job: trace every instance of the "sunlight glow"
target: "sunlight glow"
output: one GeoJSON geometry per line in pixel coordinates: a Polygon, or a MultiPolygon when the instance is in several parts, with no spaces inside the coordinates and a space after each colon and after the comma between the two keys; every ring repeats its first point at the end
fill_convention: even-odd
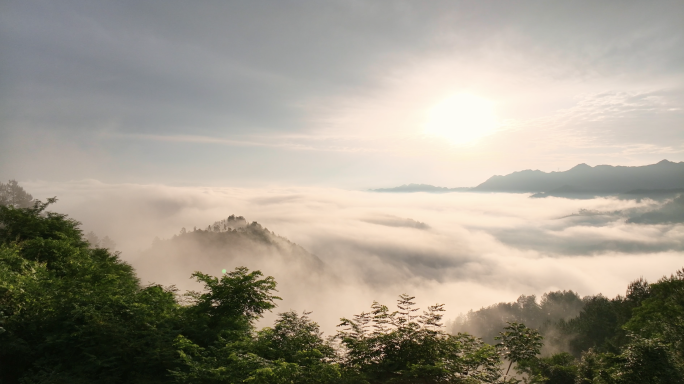
{"type": "Polygon", "coordinates": [[[461,145],[473,143],[494,132],[497,126],[497,120],[493,108],[493,104],[488,100],[468,94],[458,94],[445,99],[429,110],[424,130],[426,134],[447,139],[453,144],[461,145]]]}

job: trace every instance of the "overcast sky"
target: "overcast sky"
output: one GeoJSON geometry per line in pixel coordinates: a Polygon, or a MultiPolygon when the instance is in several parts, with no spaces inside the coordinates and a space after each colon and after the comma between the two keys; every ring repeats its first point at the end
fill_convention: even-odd
{"type": "Polygon", "coordinates": [[[425,1],[163,1],[60,1],[4,0],[0,5],[0,179],[60,181],[87,179],[115,182],[235,186],[314,185],[353,188],[383,187],[413,182],[453,187],[476,185],[492,175],[524,169],[563,170],[578,164],[644,165],[662,160],[684,161],[684,1],[425,1]],[[429,130],[436,108],[448,100],[466,100],[449,106],[440,131],[429,130]],[[465,132],[476,138],[459,142],[465,132]]]}

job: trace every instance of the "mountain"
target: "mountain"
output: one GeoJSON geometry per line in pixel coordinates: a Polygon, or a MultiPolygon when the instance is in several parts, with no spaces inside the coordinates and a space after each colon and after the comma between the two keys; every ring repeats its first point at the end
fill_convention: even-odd
{"type": "Polygon", "coordinates": [[[413,184],[404,185],[396,187],[390,188],[371,189],[370,191],[376,192],[393,193],[409,193],[418,192],[441,193],[447,193],[452,192],[467,191],[472,188],[451,188],[441,187],[425,184],[415,184],[411,183],[413,184]]]}
{"type": "Polygon", "coordinates": [[[684,188],[684,162],[677,163],[663,160],[656,164],[641,166],[620,166],[600,165],[592,167],[586,164],[580,164],[566,171],[549,173],[536,170],[527,170],[516,172],[503,176],[493,176],[483,183],[473,188],[472,191],[483,192],[546,192],[536,197],[573,195],[580,194],[616,194],[632,192],[636,190],[669,190],[684,188]]]}
{"type": "Polygon", "coordinates": [[[319,258],[302,247],[270,231],[256,222],[249,223],[241,216],[236,217],[232,215],[227,219],[218,221],[204,229],[197,229],[189,231],[182,229],[180,234],[164,240],[156,239],[150,248],[142,252],[134,263],[144,280],[167,284],[172,282],[187,281],[187,277],[194,271],[201,271],[214,275],[219,275],[224,268],[229,271],[238,266],[245,266],[252,270],[262,270],[264,274],[276,277],[281,285],[299,284],[308,282],[313,284],[327,274],[325,264],[319,258]]]}

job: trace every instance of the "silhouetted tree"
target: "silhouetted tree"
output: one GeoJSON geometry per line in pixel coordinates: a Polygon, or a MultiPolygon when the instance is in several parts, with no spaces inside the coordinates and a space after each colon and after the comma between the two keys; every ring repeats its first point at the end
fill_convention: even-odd
{"type": "Polygon", "coordinates": [[[16,180],[9,180],[7,184],[0,183],[0,205],[11,206],[17,208],[27,208],[32,206],[34,202],[33,197],[29,194],[20,186],[16,180]]]}

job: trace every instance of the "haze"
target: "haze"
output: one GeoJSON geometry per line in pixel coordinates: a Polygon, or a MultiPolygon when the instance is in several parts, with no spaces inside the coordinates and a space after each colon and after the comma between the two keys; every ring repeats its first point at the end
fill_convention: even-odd
{"type": "Polygon", "coordinates": [[[331,332],[340,316],[365,310],[373,300],[392,302],[399,293],[411,292],[424,304],[446,303],[449,317],[500,301],[513,301],[521,294],[540,294],[553,290],[571,289],[583,295],[602,293],[611,296],[624,293],[625,282],[641,276],[653,280],[682,266],[684,227],[680,224],[641,225],[625,223],[629,219],[663,205],[647,198],[640,202],[610,198],[579,200],[553,198],[531,199],[528,194],[443,193],[388,194],[327,188],[300,187],[259,189],[171,187],[161,185],[105,184],[93,181],[63,183],[32,183],[25,186],[39,196],[64,196],[53,209],[68,212],[83,222],[85,230],[109,236],[116,242],[123,258],[136,266],[143,283],[154,282],[186,289],[196,288],[188,277],[195,269],[218,275],[223,268],[232,269],[236,264],[256,267],[278,279],[283,300],[279,309],[313,310],[324,329],[331,332]],[[180,260],[167,253],[156,259],[141,257],[157,236],[164,241],[178,234],[181,229],[205,229],[210,224],[232,214],[240,214],[316,254],[326,265],[326,271],[312,273],[295,262],[283,263],[282,259],[260,260],[257,253],[242,252],[237,258],[221,260],[199,252],[189,252],[180,260]],[[590,214],[579,215],[580,210],[588,210],[590,214]]]}
{"type": "Polygon", "coordinates": [[[655,279],[682,267],[683,224],[633,224],[626,220],[665,206],[667,201],[621,199],[608,197],[580,200],[501,193],[383,194],[366,190],[415,183],[454,188],[475,186],[490,177],[527,169],[566,170],[580,163],[632,166],[684,160],[684,5],[681,1],[465,2],[275,1],[223,2],[107,2],[8,0],[0,8],[0,181],[15,179],[37,198],[59,197],[54,209],[82,221],[84,230],[111,237],[144,280],[192,288],[188,278],[194,268],[217,268],[206,273],[220,274],[220,267],[195,256],[196,264],[143,263],[141,258],[156,236],[166,240],[184,228],[204,227],[231,214],[241,215],[298,244],[325,262],[330,276],[313,283],[288,277],[288,266],[263,264],[260,268],[282,281],[283,309],[312,309],[324,329],[331,330],[339,317],[365,309],[374,300],[389,302],[404,291],[418,296],[420,303],[446,302],[450,316],[499,301],[513,301],[517,296],[568,288],[583,294],[618,295],[633,278],[655,279]],[[583,208],[606,214],[569,216],[583,208]]]}

